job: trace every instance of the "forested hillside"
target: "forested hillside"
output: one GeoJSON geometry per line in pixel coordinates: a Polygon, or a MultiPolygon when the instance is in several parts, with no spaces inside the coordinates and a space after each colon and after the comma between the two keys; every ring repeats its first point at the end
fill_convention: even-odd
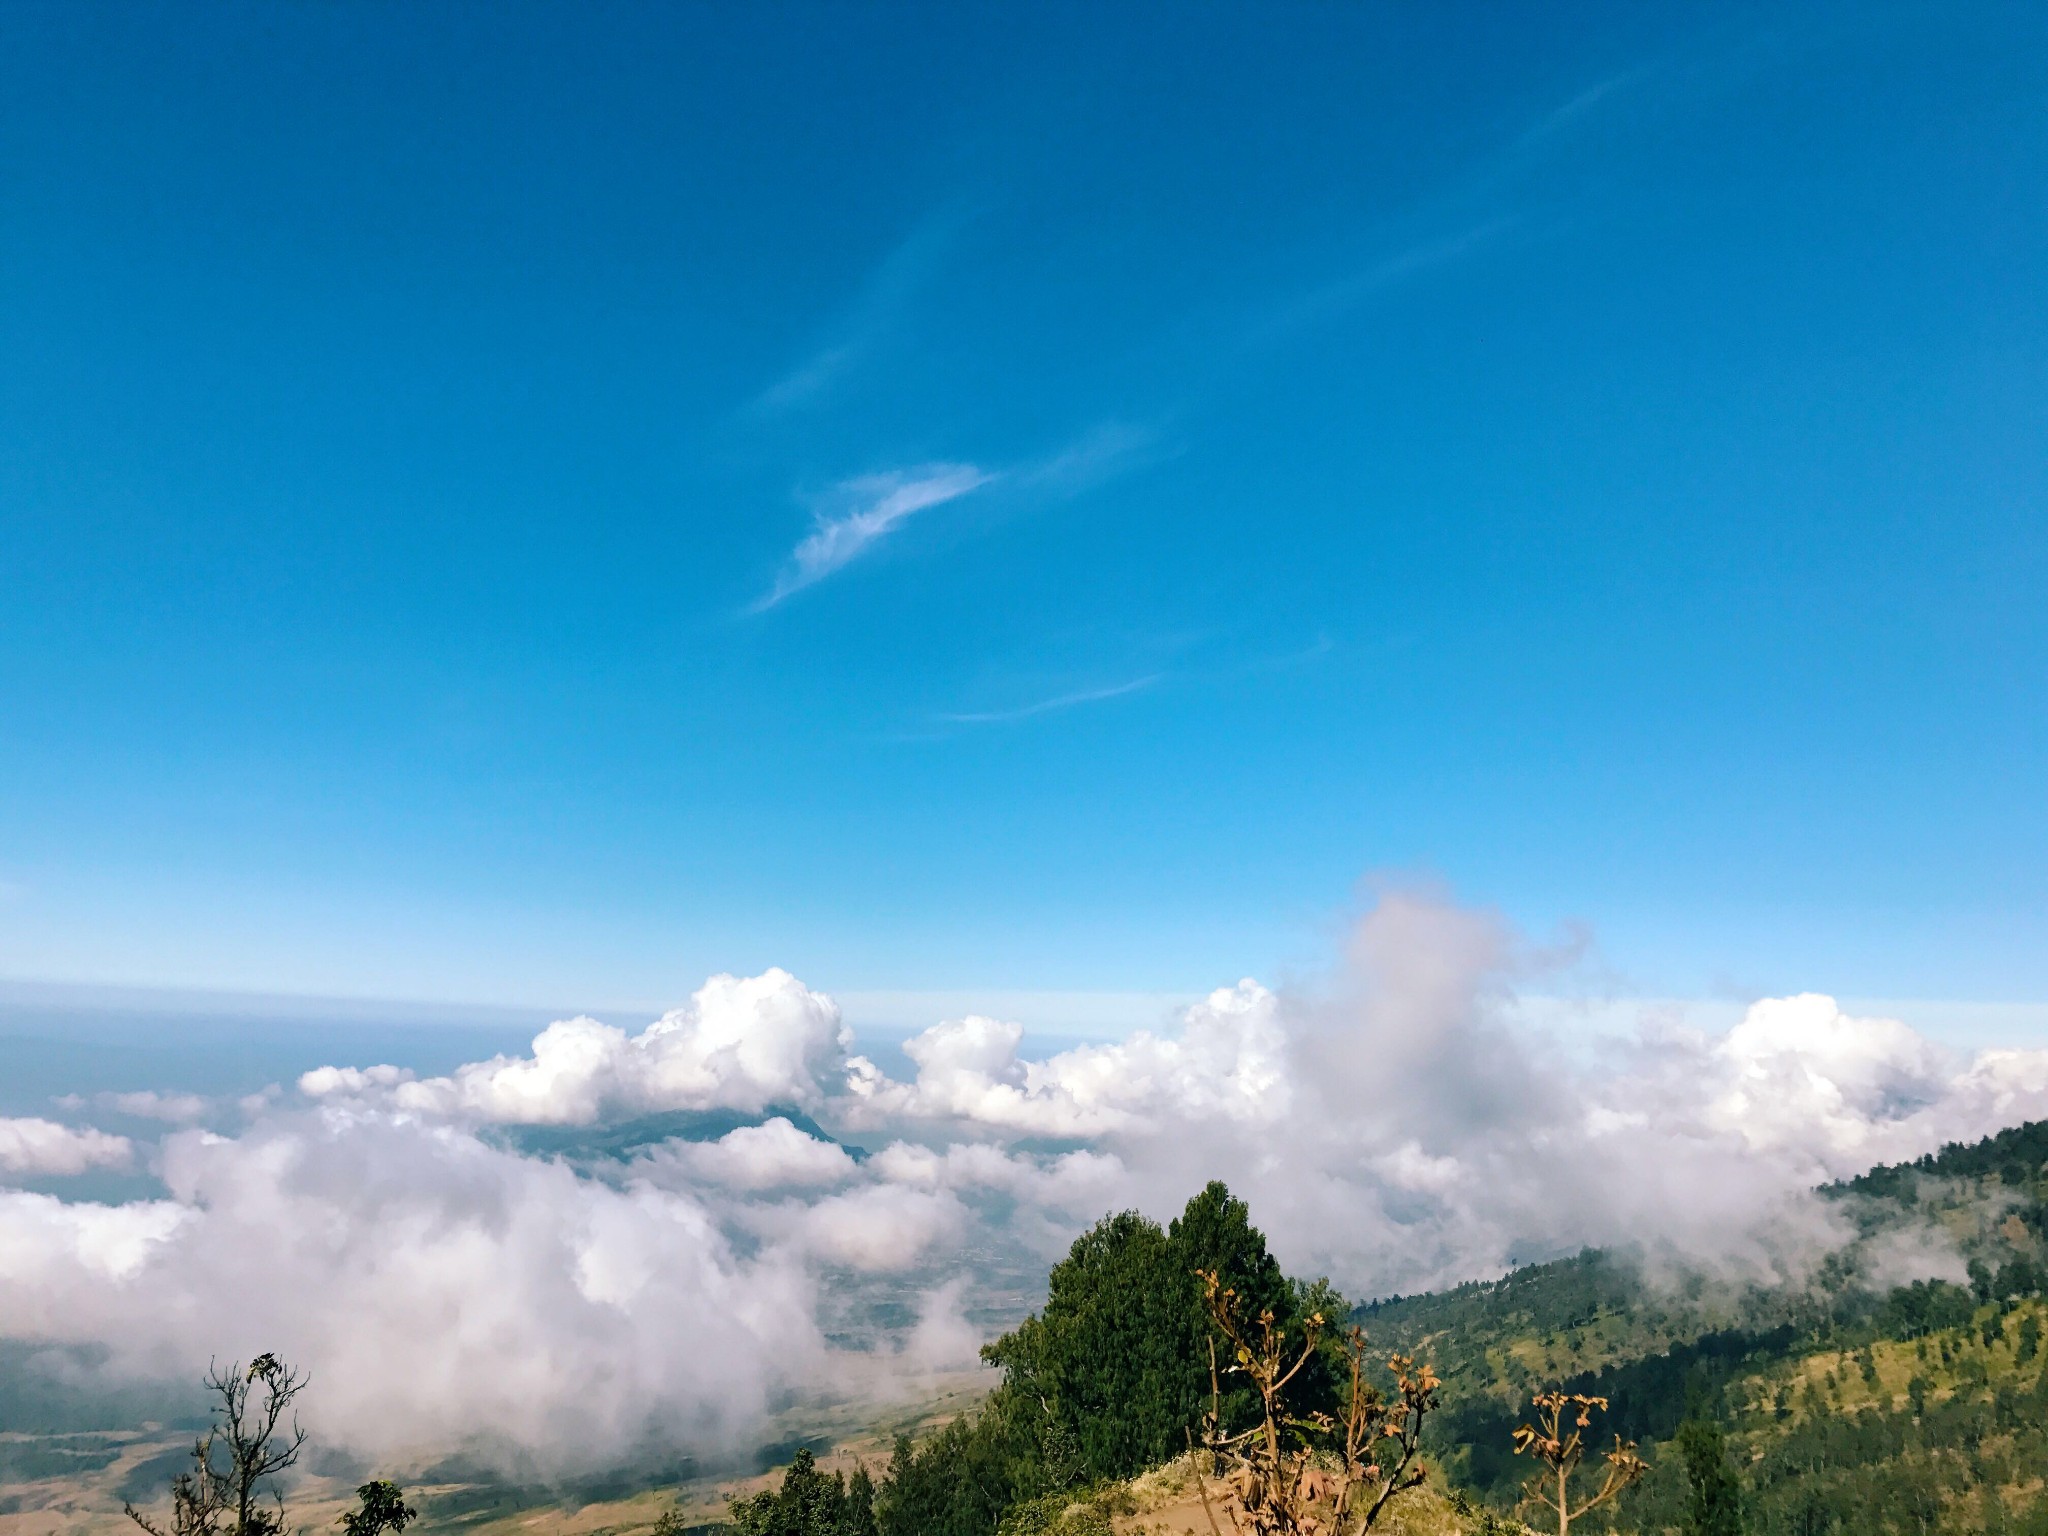
{"type": "Polygon", "coordinates": [[[1645,1446],[1653,1470],[1611,1528],[1680,1528],[1689,1493],[1682,1457],[1668,1453],[1688,1417],[1721,1423],[1751,1531],[2048,1531],[2048,1500],[2037,1469],[2048,1465],[2048,1392],[2039,1351],[2048,1122],[2036,1122],[1902,1165],[1878,1168],[1821,1193],[1857,1236],[1817,1261],[1803,1285],[1720,1284],[1694,1272],[1649,1280],[1638,1257],[1591,1252],[1444,1293],[1383,1301],[1360,1309],[1357,1317],[1387,1346],[1429,1353],[1445,1376],[1447,1408],[1433,1434],[1449,1475],[1503,1509],[1527,1473],[1506,1442],[1532,1387],[1549,1382],[1611,1399],[1610,1427],[1645,1446]],[[1883,1271],[1904,1250],[1953,1275],[1888,1286],[1883,1271]]]}
{"type": "MultiPolygon", "coordinates": [[[[733,1525],[748,1536],[1019,1536],[1144,1528],[1125,1481],[1189,1451],[1209,1403],[1212,1317],[1201,1305],[1200,1270],[1296,1340],[1317,1314],[1362,1326],[1375,1356],[1414,1356],[1435,1366],[1440,1402],[1423,1431],[1441,1516],[1466,1529],[1501,1531],[1536,1513],[1521,1496],[1532,1465],[1513,1439],[1537,1392],[1550,1388],[1607,1401],[1597,1429],[1640,1444],[1642,1482],[1574,1524],[1579,1531],[2048,1533],[2048,1377],[2044,1377],[2042,1261],[2048,1226],[2048,1123],[2034,1123],[1900,1166],[1879,1168],[1819,1193],[1848,1239],[1786,1256],[1797,1282],[1740,1282],[1638,1254],[1590,1252],[1427,1296],[1386,1298],[1351,1310],[1325,1283],[1284,1276],[1243,1204],[1212,1183],[1165,1229],[1132,1212],[1104,1218],[1052,1273],[1045,1309],[984,1352],[1005,1378],[985,1407],[917,1443],[904,1439],[874,1482],[832,1480],[801,1463],[783,1491],[734,1505],[733,1525]],[[1921,1273],[1893,1284],[1909,1257],[1921,1273]]],[[[1340,1337],[1330,1329],[1290,1384],[1290,1409],[1303,1419],[1340,1410],[1346,1395],[1340,1337]]],[[[1218,1438],[1257,1422],[1259,1403],[1226,1349],[1218,1438]]]]}

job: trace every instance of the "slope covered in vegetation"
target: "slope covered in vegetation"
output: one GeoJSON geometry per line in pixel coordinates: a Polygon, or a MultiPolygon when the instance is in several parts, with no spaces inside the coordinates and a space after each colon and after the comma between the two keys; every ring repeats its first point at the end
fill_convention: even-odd
{"type": "MultiPolygon", "coordinates": [[[[1386,1529],[1516,1530],[1530,1464],[1512,1440],[1535,1392],[1550,1387],[1608,1401],[1604,1427],[1640,1444],[1647,1471],[1639,1487],[1576,1523],[1574,1530],[1732,1532],[1993,1532],[2048,1536],[2048,1376],[2044,1376],[2042,1280],[2048,1198],[2048,1123],[2033,1123],[1820,1191],[1847,1238],[1805,1256],[1797,1283],[1734,1282],[1628,1254],[1592,1251],[1435,1294],[1383,1299],[1349,1311],[1379,1352],[1424,1357],[1440,1372],[1442,1405],[1427,1430],[1433,1480],[1386,1529]],[[1920,1275],[1896,1284],[1901,1263],[1917,1263],[1920,1275]]],[[[1284,1277],[1242,1204],[1212,1184],[1166,1229],[1130,1212],[1104,1219],[1053,1272],[1045,1309],[986,1351],[1005,1379],[984,1408],[917,1442],[904,1438],[873,1487],[840,1484],[840,1503],[800,1520],[774,1498],[733,1506],[734,1525],[748,1536],[834,1531],[839,1536],[1106,1536],[1113,1531],[1195,1529],[1187,1456],[1209,1393],[1209,1328],[1192,1275],[1209,1269],[1285,1330],[1346,1309],[1327,1285],[1284,1277]],[[1160,1490],[1180,1477],[1178,1507],[1160,1490]]],[[[1336,1340],[1325,1340],[1299,1377],[1299,1412],[1332,1409],[1342,1396],[1336,1340]]],[[[1243,1374],[1225,1377],[1224,1431],[1254,1420],[1243,1374]]]]}
{"type": "Polygon", "coordinates": [[[1697,1273],[1648,1275],[1640,1257],[1592,1252],[1435,1295],[1390,1299],[1359,1309],[1358,1318],[1387,1346],[1430,1353],[1445,1376],[1447,1406],[1434,1435],[1448,1474],[1492,1505],[1507,1510],[1526,1473],[1506,1442],[1533,1385],[1551,1381],[1612,1401],[1611,1428],[1643,1444],[1654,1469],[1613,1528],[1682,1529],[1690,1491],[1674,1442],[1688,1419],[1721,1423],[1751,1531],[2048,1531],[2048,1391],[2040,1348],[2048,1122],[2035,1122],[1897,1166],[1881,1167],[1820,1193],[1854,1236],[1816,1260],[1800,1285],[1716,1283],[1697,1273]],[[1945,1275],[1886,1283],[1902,1253],[1945,1275]]]}

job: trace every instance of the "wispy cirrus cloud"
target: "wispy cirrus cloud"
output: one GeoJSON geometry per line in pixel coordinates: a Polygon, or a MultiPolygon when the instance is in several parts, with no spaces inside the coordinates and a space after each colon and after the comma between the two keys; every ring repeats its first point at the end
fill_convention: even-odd
{"type": "Polygon", "coordinates": [[[1160,429],[1113,418],[1098,423],[1046,455],[1019,467],[1016,473],[1018,484],[1056,495],[1079,494],[1115,477],[1180,451],[1177,445],[1163,441],[1160,429]]]}
{"type": "Polygon", "coordinates": [[[815,405],[878,347],[920,289],[929,281],[970,216],[966,210],[954,206],[925,217],[865,279],[850,305],[828,327],[822,343],[748,402],[745,414],[768,418],[815,405]]]}
{"type": "Polygon", "coordinates": [[[1538,117],[1519,137],[1514,146],[1517,151],[1531,148],[1549,136],[1574,124],[1617,93],[1625,92],[1656,72],[1657,65],[1647,62],[1603,79],[1538,117]]]}
{"type": "Polygon", "coordinates": [[[813,500],[814,529],[796,545],[771,589],[747,607],[747,613],[760,613],[851,563],[916,513],[958,499],[999,480],[1028,498],[1058,499],[1082,494],[1167,452],[1152,429],[1113,420],[1101,423],[1050,453],[998,468],[962,462],[938,461],[842,480],[813,500]]]}
{"type": "Polygon", "coordinates": [[[1113,685],[1061,694],[1008,709],[944,713],[937,718],[948,724],[999,724],[1023,720],[1088,704],[1107,701],[1144,691],[1161,681],[1165,673],[1153,673],[1113,685]]]}
{"type": "Polygon", "coordinates": [[[814,530],[795,546],[788,564],[771,589],[750,606],[749,612],[762,612],[846,566],[916,513],[958,499],[992,482],[997,474],[971,464],[935,463],[845,480],[834,487],[814,513],[814,530]]]}
{"type": "Polygon", "coordinates": [[[1508,230],[1516,222],[1509,216],[1490,217],[1453,234],[1415,242],[1347,276],[1314,289],[1268,312],[1251,326],[1248,339],[1255,344],[1272,343],[1307,328],[1330,321],[1385,290],[1421,273],[1456,261],[1508,230]]]}
{"type": "Polygon", "coordinates": [[[1556,148],[1551,142],[1603,112],[1657,72],[1657,64],[1646,63],[1600,80],[1541,114],[1452,185],[1411,211],[1409,227],[1436,231],[1409,239],[1347,274],[1321,284],[1253,316],[1244,336],[1250,345],[1268,345],[1329,322],[1411,279],[1458,261],[1540,220],[1515,191],[1533,164],[1556,148]]]}
{"type": "Polygon", "coordinates": [[[829,387],[853,362],[861,349],[860,344],[848,341],[826,346],[807,358],[765,390],[751,404],[750,409],[758,414],[766,414],[789,409],[808,402],[829,387]]]}

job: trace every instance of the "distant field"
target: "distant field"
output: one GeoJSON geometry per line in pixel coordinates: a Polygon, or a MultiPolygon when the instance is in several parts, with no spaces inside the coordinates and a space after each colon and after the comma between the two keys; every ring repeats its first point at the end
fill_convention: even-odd
{"type": "MultiPolygon", "coordinates": [[[[864,1463],[879,1473],[898,1433],[921,1433],[979,1405],[995,1379],[979,1370],[934,1378],[928,1391],[911,1401],[879,1407],[866,1403],[791,1411],[776,1422],[772,1437],[749,1463],[695,1473],[645,1470],[551,1486],[522,1485],[485,1476],[451,1479],[445,1466],[397,1475],[431,1527],[495,1536],[632,1536],[673,1508],[692,1526],[722,1519],[728,1496],[753,1492],[771,1482],[770,1470],[807,1445],[828,1470],[864,1463]]],[[[121,1510],[124,1502],[161,1504],[172,1478],[188,1461],[192,1434],[151,1426],[43,1435],[0,1433],[0,1536],[114,1536],[135,1531],[121,1510]]],[[[304,1476],[288,1500],[294,1526],[308,1533],[331,1528],[353,1500],[354,1475],[320,1475],[304,1476]]],[[[317,1467],[316,1446],[309,1442],[308,1462],[317,1467]]]]}

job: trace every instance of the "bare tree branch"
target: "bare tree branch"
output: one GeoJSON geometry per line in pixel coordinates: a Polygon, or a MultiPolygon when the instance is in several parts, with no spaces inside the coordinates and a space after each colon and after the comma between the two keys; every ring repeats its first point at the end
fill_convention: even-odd
{"type": "Polygon", "coordinates": [[[1386,1361],[1395,1383],[1395,1397],[1386,1400],[1365,1378],[1366,1340],[1355,1327],[1344,1339],[1348,1386],[1342,1418],[1318,1411],[1302,1417],[1289,1412],[1284,1392],[1322,1347],[1326,1320],[1318,1313],[1306,1318],[1299,1342],[1290,1341],[1270,1310],[1247,1320],[1238,1296],[1213,1273],[1199,1272],[1212,1322],[1236,1361],[1227,1373],[1245,1376],[1259,1397],[1260,1422],[1232,1434],[1223,1421],[1221,1378],[1211,1342],[1211,1406],[1203,1425],[1202,1447],[1210,1453],[1211,1467],[1196,1467],[1199,1494],[1212,1529],[1221,1536],[1207,1486],[1208,1473],[1220,1474],[1226,1490],[1222,1508],[1238,1536],[1356,1536],[1372,1527],[1394,1497],[1421,1484],[1425,1475],[1419,1456],[1422,1423],[1437,1404],[1438,1379],[1429,1367],[1397,1354],[1386,1361]]]}
{"type": "Polygon", "coordinates": [[[266,1352],[244,1370],[236,1364],[223,1371],[211,1363],[204,1381],[215,1402],[212,1426],[193,1448],[191,1469],[178,1475],[171,1488],[172,1517],[168,1531],[130,1505],[123,1506],[129,1518],[148,1536],[291,1536],[282,1499],[273,1479],[296,1464],[306,1439],[292,1406],[309,1379],[266,1352]]]}
{"type": "Polygon", "coordinates": [[[1572,1481],[1586,1453],[1582,1434],[1591,1426],[1593,1411],[1607,1411],[1606,1398],[1552,1391],[1535,1395],[1536,1424],[1523,1424],[1513,1432],[1515,1453],[1531,1455],[1544,1466],[1524,1489],[1523,1498],[1556,1515],[1559,1536],[1568,1536],[1571,1521],[1616,1498],[1649,1470],[1633,1445],[1616,1435],[1613,1448],[1602,1454],[1605,1465],[1600,1485],[1590,1495],[1574,1505],[1572,1481]]]}

